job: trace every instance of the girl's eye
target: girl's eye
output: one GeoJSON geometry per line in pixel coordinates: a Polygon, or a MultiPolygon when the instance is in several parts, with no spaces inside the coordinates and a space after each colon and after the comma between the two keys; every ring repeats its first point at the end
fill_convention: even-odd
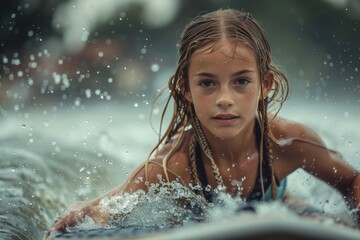
{"type": "Polygon", "coordinates": [[[210,80],[202,80],[199,82],[199,86],[203,87],[204,88],[214,87],[215,85],[214,81],[210,80]]]}
{"type": "Polygon", "coordinates": [[[240,79],[235,80],[234,85],[239,86],[246,86],[249,82],[250,84],[250,80],[244,78],[240,78],[240,79]]]}

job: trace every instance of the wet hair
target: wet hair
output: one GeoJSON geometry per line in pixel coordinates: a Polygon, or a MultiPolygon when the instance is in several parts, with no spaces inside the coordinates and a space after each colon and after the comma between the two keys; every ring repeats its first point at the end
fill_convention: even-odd
{"type": "MultiPolygon", "coordinates": [[[[268,97],[264,97],[262,91],[258,109],[258,117],[261,129],[261,137],[259,155],[269,160],[270,165],[272,165],[271,156],[271,143],[272,135],[269,127],[268,112],[270,108],[273,111],[275,116],[288,96],[289,90],[289,84],[286,76],[272,60],[269,43],[265,36],[264,30],[251,14],[232,9],[219,10],[197,16],[186,26],[181,36],[179,44],[179,58],[175,74],[171,76],[168,82],[168,89],[170,93],[166,101],[160,124],[160,134],[164,118],[172,101],[174,105],[172,116],[169,124],[163,135],[160,135],[159,141],[150,154],[151,156],[162,145],[167,143],[177,136],[177,139],[163,161],[164,172],[167,179],[169,179],[166,166],[167,161],[178,148],[182,141],[185,134],[185,129],[193,124],[190,116],[192,109],[192,104],[185,99],[184,94],[188,86],[188,71],[192,55],[198,50],[207,47],[214,48],[219,41],[228,40],[235,44],[234,52],[238,45],[247,47],[254,54],[261,82],[270,70],[274,76],[274,80],[271,92],[268,97]]],[[[275,198],[275,181],[272,180],[273,198],[275,198]]],[[[260,159],[261,165],[264,159],[260,159]]],[[[262,191],[264,195],[264,189],[262,191]]]]}

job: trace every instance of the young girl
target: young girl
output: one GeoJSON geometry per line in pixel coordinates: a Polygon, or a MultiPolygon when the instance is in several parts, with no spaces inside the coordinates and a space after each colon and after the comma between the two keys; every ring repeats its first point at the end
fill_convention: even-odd
{"type": "Polygon", "coordinates": [[[151,153],[149,159],[135,171],[125,183],[97,199],[75,204],[55,222],[50,231],[64,231],[66,227],[73,226],[88,216],[101,225],[106,225],[109,214],[99,203],[102,198],[127,192],[131,193],[140,190],[148,191],[149,184],[162,182],[159,175],[167,182],[177,181],[205,197],[208,201],[212,201],[215,191],[204,191],[206,185],[235,196],[239,195],[247,201],[266,201],[279,199],[285,200],[286,177],[298,168],[302,168],[342,193],[350,209],[360,207],[360,176],[358,171],[346,164],[336,152],[327,148],[316,133],[304,125],[280,117],[276,114],[288,95],[288,81],[286,77],[272,61],[269,44],[261,27],[250,14],[230,9],[216,11],[196,17],[184,30],[179,46],[180,56],[175,74],[170,79],[168,84],[170,93],[164,112],[166,112],[170,100],[174,100],[174,112],[168,128],[151,153]],[[241,183],[241,192],[236,183],[241,183]],[[141,182],[136,179],[146,179],[141,182]]]}

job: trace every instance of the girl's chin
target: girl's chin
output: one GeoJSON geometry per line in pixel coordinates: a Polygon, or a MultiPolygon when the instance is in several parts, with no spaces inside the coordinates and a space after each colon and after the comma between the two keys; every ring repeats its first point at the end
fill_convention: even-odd
{"type": "Polygon", "coordinates": [[[213,132],[213,136],[218,139],[223,140],[229,140],[233,139],[237,136],[234,131],[221,131],[223,132],[218,133],[220,132],[213,132]]]}

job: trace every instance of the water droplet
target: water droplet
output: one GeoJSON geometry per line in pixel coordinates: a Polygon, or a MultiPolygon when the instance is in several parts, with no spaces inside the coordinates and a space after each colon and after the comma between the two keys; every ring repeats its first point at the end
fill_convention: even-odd
{"type": "Polygon", "coordinates": [[[160,68],[158,64],[152,64],[151,67],[151,71],[154,72],[158,72],[160,68]]]}
{"type": "Polygon", "coordinates": [[[154,108],[152,112],[154,115],[158,115],[160,113],[160,109],[158,108],[154,108]]]}
{"type": "Polygon", "coordinates": [[[74,102],[75,107],[76,106],[80,106],[81,102],[81,99],[80,98],[76,98],[74,102]]]}
{"type": "Polygon", "coordinates": [[[91,98],[91,90],[90,89],[86,89],[85,92],[85,94],[87,98],[91,98]]]}

